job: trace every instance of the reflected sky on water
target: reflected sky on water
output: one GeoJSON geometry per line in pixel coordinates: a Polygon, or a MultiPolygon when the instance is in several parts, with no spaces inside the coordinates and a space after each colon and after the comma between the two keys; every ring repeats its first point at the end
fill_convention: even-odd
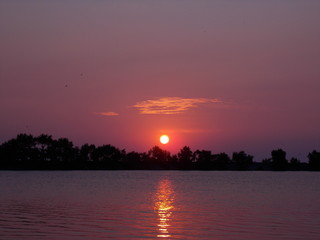
{"type": "Polygon", "coordinates": [[[267,240],[271,239],[312,240],[320,239],[320,209],[319,205],[320,191],[320,182],[319,173],[305,172],[226,172],[168,171],[57,171],[35,172],[3,171],[0,175],[0,239],[11,240],[23,239],[28,240],[89,240],[112,239],[199,239],[210,240],[214,239],[225,240],[235,239],[240,240],[267,240]]]}

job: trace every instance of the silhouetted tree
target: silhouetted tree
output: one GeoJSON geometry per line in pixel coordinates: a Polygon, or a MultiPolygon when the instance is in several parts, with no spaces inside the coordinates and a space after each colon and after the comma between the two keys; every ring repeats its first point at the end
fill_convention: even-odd
{"type": "Polygon", "coordinates": [[[52,136],[44,134],[41,134],[41,135],[35,138],[35,143],[36,147],[38,150],[38,160],[42,162],[47,162],[52,160],[52,157],[54,157],[52,153],[50,153],[50,149],[54,148],[53,147],[54,141],[52,138],[52,136]]]}
{"type": "Polygon", "coordinates": [[[103,169],[117,169],[119,165],[120,160],[122,155],[120,150],[117,148],[109,144],[107,145],[103,145],[96,148],[92,154],[92,158],[95,165],[102,168],[103,169]]]}
{"type": "Polygon", "coordinates": [[[234,152],[232,158],[232,162],[237,166],[235,167],[239,170],[246,170],[250,167],[248,166],[253,163],[253,156],[247,154],[243,151],[239,151],[241,152],[234,152]]]}
{"type": "Polygon", "coordinates": [[[168,167],[168,163],[170,159],[170,154],[169,152],[164,150],[157,146],[155,146],[149,150],[147,155],[148,157],[148,164],[149,169],[165,169],[168,167]]]}
{"type": "Polygon", "coordinates": [[[300,170],[301,168],[301,162],[296,158],[291,158],[290,162],[290,166],[291,170],[300,170]]]}
{"type": "Polygon", "coordinates": [[[141,161],[142,154],[141,154],[137,152],[133,151],[126,154],[124,159],[123,166],[126,169],[141,169],[142,167],[142,159],[141,161]]]}
{"type": "Polygon", "coordinates": [[[148,151],[148,155],[151,161],[160,162],[164,162],[166,161],[168,156],[168,152],[162,149],[158,146],[155,146],[148,151]]]}
{"type": "Polygon", "coordinates": [[[151,163],[150,158],[148,154],[148,152],[144,152],[140,154],[141,164],[142,162],[142,168],[145,169],[150,169],[149,166],[150,161],[151,163]]]}
{"type": "Polygon", "coordinates": [[[231,161],[230,157],[225,153],[218,153],[220,154],[215,154],[213,155],[213,159],[214,169],[221,170],[227,170],[229,165],[230,165],[231,161]]]}
{"type": "Polygon", "coordinates": [[[193,158],[193,153],[190,148],[191,147],[185,146],[178,152],[180,153],[177,154],[179,166],[183,169],[190,169],[192,164],[193,158]]]}
{"type": "Polygon", "coordinates": [[[72,169],[76,164],[75,162],[77,158],[78,153],[78,149],[73,147],[73,143],[66,138],[60,138],[57,140],[53,141],[53,143],[48,150],[51,161],[51,163],[54,168],[63,169],[72,169]]]}
{"type": "Polygon", "coordinates": [[[80,156],[81,161],[88,162],[93,161],[93,156],[92,156],[96,148],[95,145],[92,144],[88,145],[90,144],[85,144],[81,146],[79,154],[80,156]]]}
{"type": "Polygon", "coordinates": [[[81,165],[81,169],[92,168],[93,168],[93,155],[96,148],[95,145],[91,144],[86,144],[82,145],[79,151],[79,164],[81,165]]]}
{"type": "Polygon", "coordinates": [[[210,170],[212,168],[211,163],[211,157],[212,159],[211,151],[201,150],[197,150],[193,153],[193,157],[194,161],[195,162],[198,169],[206,170],[210,170]]]}
{"type": "Polygon", "coordinates": [[[310,171],[311,170],[316,171],[320,171],[320,152],[318,152],[315,150],[308,154],[309,164],[310,171]]]}
{"type": "Polygon", "coordinates": [[[175,153],[174,155],[170,156],[170,163],[169,161],[170,165],[170,169],[177,170],[175,169],[179,169],[178,164],[178,157],[175,153]]]}
{"type": "Polygon", "coordinates": [[[274,150],[271,152],[272,158],[272,164],[273,170],[282,171],[286,170],[288,163],[288,162],[286,158],[286,152],[284,150],[280,149],[276,150],[274,150]]]}
{"type": "Polygon", "coordinates": [[[24,134],[18,134],[16,138],[12,139],[7,142],[3,144],[2,153],[3,154],[5,159],[6,165],[14,166],[19,169],[22,169],[33,166],[35,164],[35,160],[37,157],[37,150],[35,146],[35,142],[33,137],[32,135],[24,134]]]}

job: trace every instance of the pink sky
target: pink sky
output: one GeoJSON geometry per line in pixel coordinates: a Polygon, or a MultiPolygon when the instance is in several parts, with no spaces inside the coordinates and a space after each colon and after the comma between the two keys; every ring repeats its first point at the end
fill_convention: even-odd
{"type": "Polygon", "coordinates": [[[281,148],[287,151],[288,157],[295,156],[305,161],[307,153],[315,149],[320,150],[320,13],[320,1],[306,0],[255,1],[251,0],[235,1],[146,1],[35,1],[0,1],[0,124],[0,142],[10,139],[23,132],[37,135],[45,132],[56,138],[67,137],[77,145],[86,143],[109,144],[129,150],[146,151],[159,142],[159,136],[166,132],[172,139],[164,148],[174,153],[186,144],[193,150],[202,149],[230,153],[243,150],[255,156],[257,160],[268,157],[272,149],[281,148]]]}

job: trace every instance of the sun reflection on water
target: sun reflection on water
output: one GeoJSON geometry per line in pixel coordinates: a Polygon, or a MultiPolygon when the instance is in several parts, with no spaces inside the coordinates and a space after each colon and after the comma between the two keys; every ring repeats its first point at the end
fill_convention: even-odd
{"type": "Polygon", "coordinates": [[[171,216],[174,208],[174,190],[173,190],[171,181],[167,179],[162,179],[159,183],[157,188],[157,192],[155,193],[155,197],[154,208],[158,215],[158,230],[159,234],[156,236],[159,238],[170,238],[171,236],[169,232],[171,216]]]}

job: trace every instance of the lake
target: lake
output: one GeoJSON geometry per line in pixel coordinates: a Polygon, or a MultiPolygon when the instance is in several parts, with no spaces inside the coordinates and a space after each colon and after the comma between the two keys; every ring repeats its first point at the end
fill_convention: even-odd
{"type": "Polygon", "coordinates": [[[30,240],[45,239],[53,240],[86,239],[220,239],[320,239],[320,172],[268,172],[194,171],[0,171],[0,239],[30,240]]]}

